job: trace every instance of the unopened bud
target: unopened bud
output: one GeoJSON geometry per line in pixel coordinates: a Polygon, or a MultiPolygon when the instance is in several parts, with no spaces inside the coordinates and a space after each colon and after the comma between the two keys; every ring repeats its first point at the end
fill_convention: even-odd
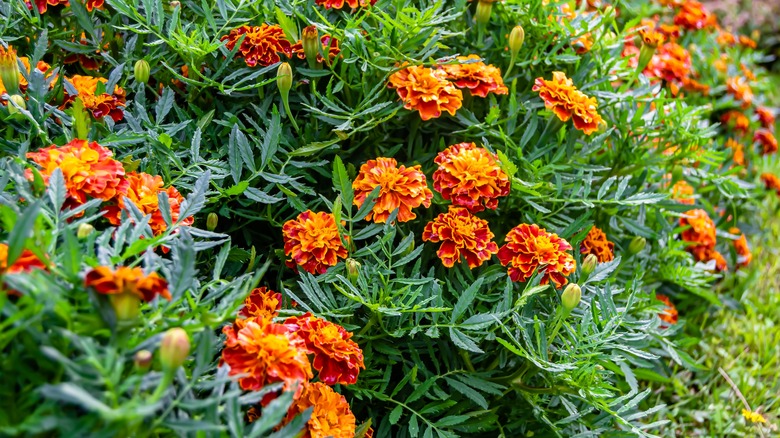
{"type": "Polygon", "coordinates": [[[639,236],[635,236],[632,240],[629,245],[628,250],[631,255],[636,254],[643,250],[646,245],[646,238],[639,236]]]}
{"type": "Polygon", "coordinates": [[[523,26],[517,25],[511,30],[509,37],[508,44],[511,56],[516,57],[524,42],[524,38],[525,36],[523,26]]]}
{"type": "Polygon", "coordinates": [[[148,62],[144,59],[140,59],[135,63],[134,68],[134,75],[136,80],[141,83],[147,83],[149,79],[150,75],[150,66],[148,62]]]}
{"type": "Polygon", "coordinates": [[[176,9],[176,8],[181,6],[181,3],[178,1],[175,0],[170,2],[170,6],[172,9],[176,9]]]}
{"type": "Polygon", "coordinates": [[[87,223],[81,223],[77,229],[77,236],[79,239],[83,239],[87,237],[93,233],[95,229],[91,224],[87,223]]]}
{"type": "Polygon", "coordinates": [[[311,25],[306,27],[302,30],[302,43],[304,54],[310,68],[314,69],[319,67],[318,59],[320,48],[320,42],[318,32],[316,26],[311,25]]]}
{"type": "Polygon", "coordinates": [[[350,258],[349,257],[346,261],[347,274],[349,281],[355,284],[357,281],[359,276],[359,272],[361,265],[357,260],[350,258]]]}
{"type": "Polygon", "coordinates": [[[15,94],[11,96],[9,100],[14,103],[8,105],[8,109],[10,114],[14,114],[19,113],[19,108],[24,109],[26,109],[26,103],[24,98],[21,95],[15,94]],[[12,105],[15,104],[16,106],[12,105]],[[17,106],[20,108],[15,107],[17,106]]]}
{"type": "Polygon", "coordinates": [[[280,91],[283,96],[287,96],[289,92],[292,87],[292,69],[288,63],[284,62],[279,65],[277,72],[277,85],[280,91]]]}
{"type": "Polygon", "coordinates": [[[19,78],[20,74],[18,66],[16,51],[10,46],[6,49],[0,45],[0,79],[7,93],[11,95],[17,94],[19,90],[19,78]]]}
{"type": "Polygon", "coordinates": [[[480,0],[477,5],[475,17],[476,22],[478,26],[483,27],[489,22],[492,9],[492,0],[480,0]]]}
{"type": "Polygon", "coordinates": [[[683,170],[682,166],[676,165],[675,165],[672,171],[672,182],[675,183],[683,178],[683,170]]]}
{"type": "Polygon", "coordinates": [[[122,292],[123,293],[109,295],[109,300],[114,310],[117,321],[131,321],[136,319],[140,311],[140,297],[134,293],[122,292]]]}
{"type": "Polygon", "coordinates": [[[148,370],[151,364],[153,356],[151,352],[147,350],[139,350],[134,356],[134,365],[137,371],[144,371],[148,370]]]}
{"type": "Polygon", "coordinates": [[[582,264],[581,269],[583,275],[588,276],[594,271],[597,264],[598,260],[595,254],[588,254],[585,258],[582,264]]]}
{"type": "Polygon", "coordinates": [[[570,283],[566,288],[563,293],[561,297],[563,309],[567,312],[571,312],[571,310],[577,307],[581,300],[581,290],[580,286],[575,283],[570,283]]]}
{"type": "Polygon", "coordinates": [[[214,231],[216,228],[218,224],[218,216],[216,213],[212,212],[208,214],[207,218],[206,227],[208,231],[214,231]]]}
{"type": "Polygon", "coordinates": [[[190,350],[190,341],[187,332],[183,329],[178,327],[167,330],[162,338],[160,346],[160,360],[164,369],[170,370],[174,370],[178,368],[185,362],[190,350]]]}

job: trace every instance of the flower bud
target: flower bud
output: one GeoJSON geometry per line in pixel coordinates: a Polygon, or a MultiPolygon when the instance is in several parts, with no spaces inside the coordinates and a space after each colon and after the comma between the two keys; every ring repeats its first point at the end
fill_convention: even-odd
{"type": "Polygon", "coordinates": [[[675,183],[683,178],[683,170],[682,166],[676,165],[675,165],[672,170],[672,182],[675,183]]]}
{"type": "Polygon", "coordinates": [[[131,321],[136,319],[140,311],[140,297],[132,293],[124,292],[122,293],[109,295],[109,300],[114,310],[117,321],[131,321]]]}
{"type": "Polygon", "coordinates": [[[7,50],[0,46],[0,80],[9,95],[17,94],[19,90],[19,80],[20,72],[18,66],[16,51],[9,45],[7,50]]]}
{"type": "Polygon", "coordinates": [[[290,65],[285,62],[279,65],[277,72],[277,85],[280,91],[283,96],[287,96],[289,92],[292,87],[292,71],[290,65]]]}
{"type": "Polygon", "coordinates": [[[216,213],[212,212],[208,214],[207,218],[206,227],[208,231],[214,231],[216,228],[218,224],[218,216],[216,213]]]}
{"type": "Polygon", "coordinates": [[[319,67],[318,59],[320,48],[320,42],[318,32],[316,26],[311,25],[306,27],[302,31],[302,43],[304,54],[310,68],[314,69],[319,67]]]}
{"type": "Polygon", "coordinates": [[[95,229],[91,224],[87,223],[83,223],[81,224],[80,224],[77,230],[77,236],[79,239],[83,239],[87,237],[93,233],[95,229]]]}
{"type": "Polygon", "coordinates": [[[150,66],[148,62],[144,59],[140,59],[135,63],[134,68],[134,75],[136,80],[141,83],[147,83],[149,79],[150,75],[150,66]]]}
{"type": "Polygon", "coordinates": [[[511,30],[509,37],[508,44],[511,56],[516,57],[524,42],[524,30],[522,26],[518,25],[511,30]]]}
{"type": "Polygon", "coordinates": [[[349,281],[354,284],[357,282],[359,275],[359,271],[361,264],[356,260],[349,257],[346,261],[347,274],[349,281]]]}
{"type": "Polygon", "coordinates": [[[164,369],[170,370],[174,370],[178,368],[185,362],[190,350],[190,341],[187,332],[183,329],[178,327],[167,330],[162,338],[160,346],[160,360],[164,369]]]}
{"type": "Polygon", "coordinates": [[[10,97],[10,101],[17,105],[15,106],[9,102],[8,109],[10,114],[14,114],[19,113],[19,109],[16,106],[22,109],[26,109],[26,103],[24,98],[21,95],[15,94],[10,97]]]}
{"type": "Polygon", "coordinates": [[[147,350],[139,350],[134,356],[134,366],[136,370],[140,371],[144,371],[148,370],[150,366],[152,361],[152,357],[153,357],[151,352],[147,350]]]}
{"type": "Polygon", "coordinates": [[[629,253],[632,255],[636,254],[643,250],[646,245],[646,238],[639,236],[635,236],[630,243],[628,249],[629,253]]]}
{"type": "Polygon", "coordinates": [[[596,266],[598,262],[597,258],[595,254],[588,254],[585,258],[582,264],[581,269],[582,274],[586,276],[590,275],[594,271],[596,266]]]}
{"type": "Polygon", "coordinates": [[[492,0],[480,0],[477,5],[475,17],[476,22],[478,26],[483,27],[489,22],[492,9],[492,0]]]}
{"type": "Polygon", "coordinates": [[[578,306],[581,300],[581,290],[580,286],[575,283],[570,283],[566,288],[563,293],[561,297],[563,309],[567,312],[571,312],[571,310],[578,306]]]}

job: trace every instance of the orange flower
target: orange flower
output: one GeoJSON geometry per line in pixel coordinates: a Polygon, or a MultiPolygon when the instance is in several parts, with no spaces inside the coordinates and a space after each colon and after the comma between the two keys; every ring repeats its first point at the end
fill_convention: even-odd
{"type": "Polygon", "coordinates": [[[723,255],[711,247],[699,246],[688,249],[697,261],[706,262],[715,261],[715,270],[719,272],[725,271],[728,269],[728,265],[723,255]]]}
{"type": "Polygon", "coordinates": [[[456,59],[462,63],[456,64],[447,64],[440,66],[446,73],[448,79],[452,80],[457,87],[463,89],[468,89],[473,96],[486,97],[488,93],[492,92],[496,94],[508,94],[508,88],[504,85],[500,69],[492,65],[486,65],[477,54],[472,54],[467,56],[458,56],[456,59]]]}
{"type": "MultiPolygon", "coordinates": [[[[35,4],[40,14],[44,14],[47,10],[49,6],[56,6],[60,5],[65,6],[69,6],[69,0],[35,0],[35,4]]],[[[25,3],[28,9],[32,10],[33,7],[31,2],[29,0],[25,0],[25,3]]]]}
{"type": "Polygon", "coordinates": [[[744,167],[746,165],[744,153],[744,149],[743,145],[735,140],[730,138],[727,141],[725,145],[728,148],[732,149],[732,160],[736,165],[744,167]]]}
{"type": "Polygon", "coordinates": [[[705,210],[699,209],[694,209],[687,212],[681,217],[679,222],[681,226],[689,226],[681,234],[683,241],[696,244],[688,247],[691,251],[698,247],[714,248],[716,241],[716,229],[714,223],[705,210]]]}
{"type": "Polygon", "coordinates": [[[566,77],[564,72],[553,72],[553,79],[548,81],[543,78],[537,78],[532,90],[538,92],[545,103],[546,108],[552,110],[563,123],[573,118],[575,128],[582,130],[588,136],[597,130],[600,124],[604,122],[597,110],[598,103],[595,98],[587,96],[575,87],[572,80],[566,77]]]}
{"type": "Polygon", "coordinates": [[[743,46],[743,47],[747,47],[753,49],[757,49],[757,42],[748,37],[740,34],[739,39],[739,44],[743,46]]]}
{"type": "MultiPolygon", "coordinates": [[[[181,205],[184,199],[175,187],[162,188],[164,184],[161,175],[153,176],[149,174],[132,172],[126,176],[129,186],[125,193],[117,196],[110,205],[105,208],[105,216],[112,225],[119,225],[121,221],[121,212],[126,208],[125,197],[129,198],[136,207],[145,215],[151,215],[149,226],[156,237],[166,231],[168,227],[160,210],[158,194],[163,192],[167,195],[170,207],[170,216],[173,224],[179,220],[181,205]]],[[[195,218],[189,217],[181,221],[181,225],[191,226],[195,218]]]]}
{"type": "Polygon", "coordinates": [[[241,37],[244,37],[235,56],[244,58],[246,65],[250,67],[254,67],[258,65],[265,66],[273,65],[281,60],[279,53],[282,53],[289,57],[292,55],[292,48],[290,42],[285,38],[284,33],[281,27],[277,25],[262,24],[261,26],[244,26],[231,30],[229,34],[221,37],[221,41],[227,41],[225,48],[232,51],[235,47],[241,37]]]}
{"type": "Polygon", "coordinates": [[[680,180],[672,186],[672,199],[673,199],[682,204],[692,205],[695,203],[694,194],[694,189],[690,184],[683,180],[680,180]]]}
{"type": "Polygon", "coordinates": [[[74,101],[76,97],[80,98],[86,110],[90,111],[93,117],[99,119],[109,115],[116,122],[122,120],[124,115],[120,107],[125,106],[125,91],[119,86],[114,87],[113,94],[109,94],[105,92],[97,94],[98,83],[106,84],[108,81],[103,78],[75,75],[67,79],[78,92],[78,95],[69,95],[66,90],[62,108],[66,107],[74,101]]]}
{"type": "MultiPolygon", "coordinates": [[[[87,202],[88,197],[108,200],[127,191],[128,183],[124,178],[124,169],[121,163],[113,159],[111,151],[95,142],[88,143],[84,140],[76,139],[61,147],[53,146],[28,153],[26,156],[41,167],[40,172],[47,185],[50,177],[55,169],[59,168],[63,175],[68,196],[65,206],[72,208],[76,207],[87,202]]],[[[27,177],[32,180],[32,172],[28,170],[27,177]]]]}
{"type": "Polygon", "coordinates": [[[658,315],[661,320],[669,324],[676,324],[678,321],[678,312],[676,308],[671,301],[667,296],[661,294],[657,294],[656,299],[664,303],[665,307],[663,311],[658,315]]]}
{"type": "Polygon", "coordinates": [[[725,54],[721,54],[720,58],[713,63],[713,65],[717,71],[721,72],[722,73],[726,73],[729,63],[729,56],[725,54]]]}
{"type": "Polygon", "coordinates": [[[699,82],[689,77],[685,77],[687,78],[683,78],[682,84],[684,89],[693,92],[697,92],[702,94],[705,96],[709,95],[710,87],[707,85],[699,82]]]}
{"type": "Polygon", "coordinates": [[[373,6],[377,0],[370,0],[370,2],[366,2],[365,0],[315,0],[315,4],[324,6],[327,9],[342,9],[346,3],[351,9],[355,9],[359,7],[368,7],[369,5],[373,6]]]}
{"type": "Polygon", "coordinates": [[[340,326],[307,313],[299,317],[290,317],[284,323],[290,327],[304,340],[307,350],[314,355],[313,366],[319,373],[319,379],[326,384],[330,385],[341,384],[355,384],[361,368],[365,369],[362,351],[358,344],[351,340],[352,334],[340,326]]]}
{"type": "Polygon", "coordinates": [[[611,261],[614,259],[614,243],[609,241],[605,233],[600,229],[595,226],[593,226],[589,231],[587,235],[581,244],[580,251],[583,256],[594,254],[600,263],[611,261]]]}
{"type": "Polygon", "coordinates": [[[733,227],[729,229],[729,233],[740,236],[734,242],[734,246],[737,257],[737,262],[739,266],[745,267],[749,265],[752,259],[752,254],[747,242],[746,237],[740,230],[739,228],[733,227]]]}
{"type": "Polygon", "coordinates": [[[643,20],[643,24],[645,27],[639,29],[638,32],[644,44],[649,46],[653,48],[656,48],[664,44],[666,37],[663,33],[655,29],[655,22],[651,20],[643,20]]]}
{"type": "Polygon", "coordinates": [[[732,94],[735,100],[743,102],[743,107],[747,107],[752,103],[753,95],[751,88],[747,80],[742,77],[734,77],[727,79],[727,90],[729,94],[732,94]]]}
{"type": "Polygon", "coordinates": [[[434,243],[441,243],[437,254],[446,267],[452,267],[464,256],[470,269],[479,266],[484,262],[490,259],[498,250],[497,244],[492,241],[494,235],[490,230],[486,221],[471,214],[466,208],[450,206],[448,212],[440,214],[432,221],[427,224],[422,235],[422,240],[434,243]]]}
{"type": "Polygon", "coordinates": [[[686,29],[691,30],[696,30],[708,28],[713,28],[717,27],[717,19],[715,15],[706,10],[700,2],[693,0],[687,0],[681,4],[677,14],[674,18],[674,24],[681,26],[686,29]]]}
{"type": "Polygon", "coordinates": [[[775,190],[780,197],[780,178],[779,178],[773,174],[769,173],[763,173],[760,177],[763,182],[768,190],[775,190]]]}
{"type": "Polygon", "coordinates": [[[433,175],[434,189],[441,193],[444,199],[451,200],[453,204],[467,208],[472,212],[479,212],[486,208],[495,210],[498,205],[498,198],[508,195],[510,188],[510,183],[507,175],[499,166],[497,156],[486,149],[478,147],[473,143],[463,143],[452,145],[438,154],[434,162],[439,165],[433,175]]]}
{"type": "Polygon", "coordinates": [[[765,107],[759,107],[756,109],[756,113],[761,124],[764,128],[770,130],[774,130],[775,124],[775,116],[774,112],[770,109],[765,107]]]}
{"type": "Polygon", "coordinates": [[[685,48],[674,42],[669,42],[659,47],[644,71],[645,76],[662,79],[668,82],[680,84],[684,83],[685,79],[690,75],[692,66],[690,54],[685,48]]]}
{"type": "Polygon", "coordinates": [[[548,284],[551,279],[557,289],[568,283],[567,276],[574,272],[577,263],[568,251],[572,250],[571,245],[556,234],[550,233],[535,224],[521,224],[512,229],[506,237],[506,244],[499,249],[498,258],[503,266],[511,265],[508,270],[509,275],[512,281],[524,282],[531,278],[537,269],[542,275],[541,284],[548,284]]]}
{"type": "Polygon", "coordinates": [[[285,391],[295,389],[296,382],[305,382],[313,377],[304,341],[286,325],[273,323],[259,316],[245,320],[236,320],[233,325],[223,326],[223,332],[226,336],[225,347],[222,352],[221,362],[230,366],[229,376],[244,375],[238,379],[240,387],[245,390],[256,391],[271,383],[284,382],[285,391]]]}
{"type": "MultiPolygon", "coordinates": [[[[331,61],[337,57],[341,52],[338,39],[326,34],[321,37],[320,39],[322,47],[322,53],[327,53],[329,61],[331,61]]],[[[301,59],[305,59],[306,57],[304,52],[302,39],[297,42],[297,43],[291,46],[291,53],[301,59]]],[[[319,53],[316,58],[317,62],[320,63],[324,62],[324,57],[319,53]]]]}
{"type": "Polygon", "coordinates": [[[140,267],[133,268],[120,266],[113,270],[106,266],[100,266],[89,271],[85,278],[85,287],[92,287],[96,292],[107,295],[132,294],[145,301],[149,302],[159,295],[170,301],[171,297],[168,288],[168,283],[155,272],[146,275],[140,267]]]}
{"type": "Polygon", "coordinates": [[[724,46],[734,46],[737,42],[736,38],[733,33],[720,29],[716,41],[719,45],[724,46]]]}
{"type": "Polygon", "coordinates": [[[773,133],[766,129],[757,129],[754,134],[754,141],[762,148],[762,152],[764,155],[771,154],[777,152],[778,148],[778,143],[773,133]]]}
{"type": "Polygon", "coordinates": [[[426,184],[426,178],[419,165],[413,166],[408,168],[403,165],[398,168],[396,159],[380,157],[375,160],[370,160],[361,166],[359,174],[352,185],[355,192],[354,203],[359,209],[376,186],[381,188],[372,210],[365,219],[384,224],[394,210],[399,209],[397,220],[401,222],[406,222],[416,218],[416,214],[411,210],[422,205],[429,208],[433,194],[426,184]]]}
{"type": "Polygon", "coordinates": [[[735,110],[731,110],[721,115],[721,122],[736,131],[744,134],[748,131],[750,123],[749,119],[740,111],[735,110]]]}
{"type": "Polygon", "coordinates": [[[274,317],[278,316],[278,312],[281,308],[282,298],[281,294],[265,287],[262,287],[253,289],[244,301],[244,306],[239,312],[239,316],[246,318],[262,317],[262,318],[270,321],[274,317]]]}
{"type": "MultiPolygon", "coordinates": [[[[47,265],[36,256],[33,252],[28,249],[24,249],[17,259],[9,267],[8,262],[8,245],[0,242],[0,277],[9,274],[27,273],[35,269],[47,270],[47,265]]],[[[7,292],[13,295],[19,295],[19,292],[14,290],[8,290],[7,292]]],[[[0,291],[2,291],[4,285],[0,281],[0,291]]]]}
{"type": "Polygon", "coordinates": [[[745,77],[750,81],[754,81],[756,80],[756,76],[755,75],[744,63],[740,63],[740,68],[745,77]]]}
{"type": "Polygon", "coordinates": [[[462,105],[463,93],[447,80],[446,74],[443,70],[427,68],[422,66],[409,66],[390,75],[388,87],[395,89],[404,104],[404,108],[418,111],[422,120],[426,121],[432,118],[439,118],[444,110],[453,116],[462,105]]]}
{"type": "Polygon", "coordinates": [[[297,219],[288,221],[283,225],[284,244],[285,254],[293,258],[287,261],[287,265],[292,268],[296,263],[311,274],[321,274],[326,272],[329,266],[335,266],[340,258],[346,258],[348,253],[341,241],[335,219],[332,214],[324,212],[316,213],[309,210],[298,215],[297,219]]]}
{"type": "Polygon", "coordinates": [[[319,382],[304,384],[299,398],[295,400],[289,409],[283,424],[289,423],[297,416],[312,407],[311,416],[308,421],[305,430],[300,438],[354,438],[356,431],[356,420],[345,397],[337,393],[330,387],[319,382]]]}

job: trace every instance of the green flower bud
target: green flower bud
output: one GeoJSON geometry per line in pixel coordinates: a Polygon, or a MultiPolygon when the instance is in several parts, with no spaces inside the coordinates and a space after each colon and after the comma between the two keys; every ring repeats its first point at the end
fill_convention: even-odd
{"type": "Polygon", "coordinates": [[[563,293],[561,297],[563,309],[568,313],[573,309],[578,306],[581,300],[581,290],[580,286],[575,283],[570,283],[566,288],[563,293]]]}
{"type": "Polygon", "coordinates": [[[279,65],[277,72],[277,85],[280,91],[283,96],[287,96],[289,92],[292,87],[292,71],[290,65],[285,62],[279,65]]]}
{"type": "Polygon", "coordinates": [[[15,114],[20,112],[16,105],[22,109],[26,109],[26,101],[21,95],[15,94],[11,96],[9,100],[14,103],[13,104],[9,103],[8,108],[10,114],[15,114]]]}
{"type": "Polygon", "coordinates": [[[216,213],[212,212],[208,214],[207,218],[206,227],[208,231],[214,231],[216,228],[218,224],[218,216],[216,213]]]}
{"type": "Polygon", "coordinates": [[[477,5],[475,17],[476,22],[479,26],[484,28],[489,21],[492,9],[493,2],[490,0],[480,0],[477,5]]]}
{"type": "Polygon", "coordinates": [[[148,370],[151,364],[153,356],[151,352],[147,350],[139,350],[134,356],[134,366],[137,371],[144,371],[148,370]]]}
{"type": "Polygon", "coordinates": [[[646,238],[639,236],[635,236],[632,240],[629,245],[628,250],[631,255],[637,254],[643,250],[646,245],[646,238]]]}
{"type": "Polygon", "coordinates": [[[594,271],[596,266],[598,262],[597,257],[593,254],[588,254],[585,258],[583,262],[581,267],[581,271],[584,276],[588,276],[594,271]]]}
{"type": "Polygon", "coordinates": [[[683,170],[682,166],[676,165],[675,165],[672,170],[672,183],[675,183],[682,179],[683,175],[683,170]]]}
{"type": "Polygon", "coordinates": [[[310,68],[314,69],[320,67],[318,59],[321,44],[316,26],[311,25],[306,27],[302,30],[302,43],[304,54],[310,68]]]}
{"type": "Polygon", "coordinates": [[[359,275],[359,270],[361,265],[356,259],[348,258],[345,263],[346,263],[347,272],[347,276],[350,282],[354,284],[357,282],[359,275]]]}
{"type": "Polygon", "coordinates": [[[109,300],[115,312],[115,315],[118,321],[130,321],[135,320],[140,312],[140,298],[138,295],[131,293],[124,292],[122,293],[109,295],[109,300]]]}
{"type": "Polygon", "coordinates": [[[134,67],[134,71],[135,79],[139,82],[143,83],[147,83],[149,79],[150,75],[150,66],[148,62],[144,59],[140,59],[135,63],[134,67]]]}
{"type": "Polygon", "coordinates": [[[77,236],[79,239],[83,239],[87,237],[93,233],[95,229],[91,224],[87,223],[83,223],[78,227],[77,232],[77,236]]]}
{"type": "Polygon", "coordinates": [[[524,42],[524,30],[522,26],[516,25],[510,33],[508,44],[511,56],[516,57],[524,42]]]}
{"type": "Polygon", "coordinates": [[[183,329],[178,327],[167,330],[163,335],[160,346],[160,361],[164,369],[169,370],[174,370],[178,368],[185,362],[190,350],[190,341],[187,332],[183,329]]]}
{"type": "Polygon", "coordinates": [[[16,51],[10,46],[6,49],[0,46],[0,79],[7,93],[11,95],[17,94],[19,90],[19,80],[20,72],[18,66],[18,61],[16,51]]]}

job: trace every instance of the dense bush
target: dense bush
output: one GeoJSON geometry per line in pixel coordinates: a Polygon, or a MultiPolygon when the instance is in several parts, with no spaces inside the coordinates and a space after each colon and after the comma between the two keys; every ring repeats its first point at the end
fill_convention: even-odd
{"type": "MultiPolygon", "coordinates": [[[[696,1],[561,4],[543,1],[279,1],[15,0],[0,4],[0,117],[5,128],[0,144],[0,257],[2,377],[0,431],[8,435],[119,436],[360,436],[644,436],[669,434],[657,415],[670,391],[649,394],[672,382],[671,367],[700,368],[688,351],[697,340],[684,327],[685,316],[722,304],[718,290],[740,289],[752,270],[745,236],[761,230],[755,206],[769,188],[779,193],[773,111],[764,106],[761,55],[750,38],[728,32],[696,1]]],[[[745,417],[757,423],[765,417],[748,409],[745,417]]]]}

